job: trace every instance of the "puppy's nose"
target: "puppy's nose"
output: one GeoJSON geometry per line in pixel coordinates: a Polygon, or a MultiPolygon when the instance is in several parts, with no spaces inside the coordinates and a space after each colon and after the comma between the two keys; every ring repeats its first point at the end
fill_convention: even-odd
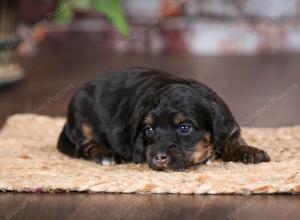
{"type": "Polygon", "coordinates": [[[169,159],[167,154],[165,153],[158,153],[154,158],[155,163],[162,165],[166,164],[168,162],[168,158],[169,159]]]}

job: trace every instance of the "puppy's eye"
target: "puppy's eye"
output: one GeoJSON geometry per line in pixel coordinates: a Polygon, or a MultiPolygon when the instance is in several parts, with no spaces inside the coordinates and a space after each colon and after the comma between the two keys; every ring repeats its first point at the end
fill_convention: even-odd
{"type": "Polygon", "coordinates": [[[149,138],[153,137],[154,133],[154,129],[150,126],[146,126],[145,129],[145,133],[148,138],[149,138]]]}
{"type": "Polygon", "coordinates": [[[191,125],[184,123],[182,124],[180,124],[178,128],[178,129],[180,133],[185,135],[190,133],[192,130],[191,125]]]}

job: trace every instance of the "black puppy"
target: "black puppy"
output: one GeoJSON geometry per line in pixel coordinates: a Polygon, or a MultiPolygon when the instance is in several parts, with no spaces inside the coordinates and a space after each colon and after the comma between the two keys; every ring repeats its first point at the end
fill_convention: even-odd
{"type": "Polygon", "coordinates": [[[58,149],[62,152],[70,156],[88,159],[104,165],[133,161],[137,163],[147,162],[151,168],[158,170],[172,169],[177,170],[204,163],[214,158],[220,158],[224,161],[230,161],[248,163],[266,162],[271,160],[265,151],[247,145],[240,135],[240,128],[229,109],[220,97],[208,87],[196,81],[183,79],[161,71],[143,68],[129,68],[100,75],[94,80],[89,82],[79,89],[69,104],[67,121],[59,138],[58,149]]]}

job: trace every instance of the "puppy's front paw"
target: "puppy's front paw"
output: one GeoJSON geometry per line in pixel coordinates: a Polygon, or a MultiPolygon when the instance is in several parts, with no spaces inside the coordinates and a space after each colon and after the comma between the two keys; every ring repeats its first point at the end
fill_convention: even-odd
{"type": "Polygon", "coordinates": [[[93,161],[100,165],[106,166],[118,164],[120,163],[119,159],[113,156],[109,156],[111,155],[107,156],[100,157],[93,159],[93,161]]]}
{"type": "Polygon", "coordinates": [[[247,164],[253,164],[270,161],[270,158],[268,154],[263,150],[261,150],[257,148],[249,146],[243,146],[243,148],[238,153],[239,161],[244,163],[247,164]]]}

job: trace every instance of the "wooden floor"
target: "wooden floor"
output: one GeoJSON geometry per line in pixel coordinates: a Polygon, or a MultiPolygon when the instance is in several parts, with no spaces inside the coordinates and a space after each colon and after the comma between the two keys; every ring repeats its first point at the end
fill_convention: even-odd
{"type": "MultiPolygon", "coordinates": [[[[149,56],[109,56],[85,59],[80,58],[59,58],[47,57],[21,58],[27,75],[26,80],[18,86],[9,90],[0,91],[0,126],[9,115],[22,112],[61,116],[65,115],[66,107],[71,96],[82,83],[93,78],[98,74],[106,70],[132,66],[142,66],[158,68],[189,78],[194,78],[211,86],[229,105],[240,124],[244,126],[280,126],[300,124],[300,55],[280,55],[276,56],[242,57],[230,57],[216,58],[212,57],[166,56],[153,57],[149,56]]],[[[293,195],[219,196],[197,195],[135,195],[113,194],[62,193],[52,194],[9,193],[0,193],[0,219],[108,219],[230,219],[299,219],[300,213],[300,196],[293,195]]]]}
{"type": "Polygon", "coordinates": [[[190,219],[237,220],[245,219],[249,220],[274,219],[294,220],[299,219],[300,196],[277,195],[269,196],[264,195],[250,196],[190,195],[139,195],[101,194],[72,193],[68,194],[63,193],[51,194],[26,194],[10,193],[6,194],[2,193],[0,199],[0,213],[1,219],[20,219],[33,220],[56,219],[73,220],[84,219],[99,219],[142,220],[149,219],[153,220],[160,219],[190,219]]]}

